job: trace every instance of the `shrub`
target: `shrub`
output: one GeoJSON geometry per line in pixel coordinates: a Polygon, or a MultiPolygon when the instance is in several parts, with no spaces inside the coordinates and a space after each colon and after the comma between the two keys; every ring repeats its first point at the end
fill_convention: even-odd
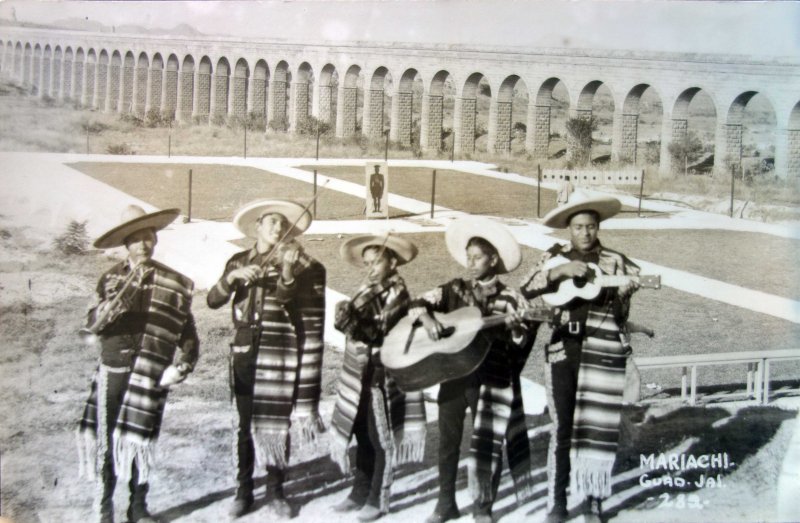
{"type": "Polygon", "coordinates": [[[678,172],[685,170],[686,164],[694,162],[699,159],[703,151],[703,144],[695,132],[688,132],[683,138],[671,142],[668,146],[668,151],[672,160],[673,171],[678,172]]]}
{"type": "Polygon", "coordinates": [[[278,132],[283,132],[287,131],[288,127],[287,121],[286,121],[285,117],[277,117],[270,120],[268,125],[269,129],[278,132]]]}
{"type": "Polygon", "coordinates": [[[99,134],[105,130],[109,129],[109,126],[103,123],[89,120],[81,122],[80,126],[84,134],[99,134]]]}
{"type": "Polygon", "coordinates": [[[595,117],[585,118],[578,117],[574,118],[569,118],[566,123],[567,136],[571,154],[570,162],[576,165],[584,165],[588,163],[590,159],[592,140],[592,133],[597,129],[597,123],[595,117]]]}
{"type": "Polygon", "coordinates": [[[331,131],[332,127],[328,122],[319,119],[313,116],[309,116],[297,123],[296,133],[304,135],[311,135],[316,136],[317,130],[318,129],[321,136],[331,131]]]}
{"type": "Polygon", "coordinates": [[[144,121],[140,117],[133,113],[121,113],[119,117],[120,121],[134,125],[136,127],[144,127],[144,121]]]}
{"type": "Polygon", "coordinates": [[[89,245],[89,238],[86,229],[86,221],[80,222],[72,220],[69,224],[65,233],[55,239],[53,243],[55,248],[61,252],[68,255],[81,255],[86,253],[89,245]]]}
{"type": "Polygon", "coordinates": [[[120,144],[111,144],[107,146],[106,150],[108,154],[117,155],[130,155],[134,154],[130,147],[125,142],[120,144]]]}

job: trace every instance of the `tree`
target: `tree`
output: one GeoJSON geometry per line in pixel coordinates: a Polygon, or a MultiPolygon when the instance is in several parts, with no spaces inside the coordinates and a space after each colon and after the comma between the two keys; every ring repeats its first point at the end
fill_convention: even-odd
{"type": "Polygon", "coordinates": [[[688,132],[680,139],[672,141],[668,146],[668,151],[672,160],[673,170],[677,172],[683,169],[685,175],[688,163],[694,163],[701,155],[703,151],[703,144],[695,132],[688,132]]]}
{"type": "Polygon", "coordinates": [[[591,156],[592,134],[597,128],[597,123],[594,117],[585,118],[579,117],[574,118],[569,118],[566,123],[567,137],[571,156],[570,160],[577,165],[583,165],[587,164],[591,156]]]}

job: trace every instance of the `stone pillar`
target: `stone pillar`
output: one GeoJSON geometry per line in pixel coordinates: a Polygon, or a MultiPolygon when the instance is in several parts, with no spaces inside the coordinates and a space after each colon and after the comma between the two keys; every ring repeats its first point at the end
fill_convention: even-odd
{"type": "Polygon", "coordinates": [[[83,90],[81,98],[81,104],[86,107],[93,107],[96,77],[96,63],[87,61],[85,65],[85,70],[83,86],[83,90]]]}
{"type": "Polygon", "coordinates": [[[167,68],[164,72],[163,88],[161,100],[161,114],[170,119],[175,119],[178,105],[178,72],[179,71],[167,68]]]}
{"type": "Polygon", "coordinates": [[[544,160],[549,158],[550,131],[551,125],[551,106],[547,105],[533,105],[534,116],[533,125],[528,127],[527,139],[531,140],[531,147],[534,157],[544,160]]]}
{"type": "Polygon", "coordinates": [[[240,120],[244,123],[247,117],[248,77],[238,75],[234,72],[229,87],[229,114],[240,120]]]}
{"type": "Polygon", "coordinates": [[[41,75],[41,86],[39,92],[39,96],[50,96],[51,90],[52,65],[52,61],[50,56],[45,55],[42,60],[41,75]]]}
{"type": "Polygon", "coordinates": [[[53,63],[51,83],[51,88],[50,92],[52,97],[58,99],[63,99],[62,82],[63,76],[62,72],[63,64],[63,56],[61,60],[53,59],[53,63]]]}
{"type": "Polygon", "coordinates": [[[148,67],[139,67],[135,67],[133,89],[133,113],[140,117],[144,117],[146,112],[148,81],[148,67]]]}
{"type": "Polygon", "coordinates": [[[396,93],[392,100],[392,106],[390,136],[391,140],[399,143],[404,146],[410,146],[412,142],[413,114],[413,92],[409,91],[405,91],[396,93]]]}
{"type": "Polygon", "coordinates": [[[800,179],[800,129],[790,129],[784,132],[776,133],[775,173],[779,176],[783,176],[789,179],[795,180],[800,179]]]}
{"type": "Polygon", "coordinates": [[[345,138],[354,135],[356,131],[357,117],[357,87],[350,88],[344,87],[340,89],[336,124],[336,137],[345,138]]]}
{"type": "Polygon", "coordinates": [[[177,100],[176,103],[176,120],[181,121],[191,120],[192,116],[194,100],[194,70],[190,71],[181,71],[178,75],[177,100]]]}
{"type": "Polygon", "coordinates": [[[30,87],[31,83],[31,62],[32,56],[26,55],[23,48],[23,69],[22,84],[27,87],[30,87]]]}
{"type": "Polygon", "coordinates": [[[116,112],[119,107],[121,76],[121,67],[111,62],[108,67],[107,90],[105,112],[116,112]]]}
{"type": "Polygon", "coordinates": [[[121,67],[120,90],[120,102],[117,110],[122,113],[134,113],[133,104],[133,96],[135,81],[135,67],[131,65],[124,65],[121,67]]]}
{"type": "Polygon", "coordinates": [[[294,92],[294,108],[292,117],[291,130],[295,134],[299,126],[303,125],[308,119],[309,114],[308,110],[309,100],[309,84],[297,81],[292,84],[294,92]]]}
{"type": "Polygon", "coordinates": [[[76,103],[81,104],[83,103],[84,84],[84,73],[85,69],[84,62],[76,61],[73,64],[72,96],[72,98],[76,103]]]}
{"type": "Polygon", "coordinates": [[[420,127],[420,146],[423,151],[440,151],[443,120],[443,96],[423,94],[420,127]]]}
{"type": "Polygon", "coordinates": [[[63,74],[60,97],[63,100],[72,99],[72,89],[73,67],[73,61],[65,58],[64,61],[63,74]]]}
{"type": "Polygon", "coordinates": [[[267,102],[267,95],[269,84],[268,80],[252,78],[251,80],[250,97],[250,111],[255,115],[264,117],[266,126],[267,102]]]}
{"type": "Polygon", "coordinates": [[[289,124],[287,118],[286,95],[287,83],[284,81],[277,81],[273,80],[271,83],[270,104],[269,112],[271,115],[271,119],[276,121],[276,123],[281,122],[285,125],[289,124]]]}
{"type": "Polygon", "coordinates": [[[214,74],[212,87],[211,118],[212,123],[216,123],[226,119],[228,114],[228,103],[229,81],[228,75],[214,74]]]}
{"type": "Polygon", "coordinates": [[[107,98],[108,76],[108,65],[105,63],[98,63],[96,67],[96,73],[94,95],[92,103],[93,107],[103,110],[105,110],[107,98]]]}
{"type": "Polygon", "coordinates": [[[15,48],[14,55],[14,71],[13,78],[16,80],[21,82],[23,79],[23,69],[24,71],[23,62],[23,58],[24,50],[20,49],[18,53],[15,48]]]}
{"type": "Polygon", "coordinates": [[[732,168],[737,172],[741,165],[742,151],[742,124],[723,124],[717,127],[717,138],[715,142],[714,163],[714,174],[720,173],[724,176],[729,175],[732,168]]]}
{"type": "Polygon", "coordinates": [[[378,90],[366,90],[365,111],[363,117],[363,133],[369,140],[381,140],[383,136],[384,91],[382,89],[378,90]]]}
{"type": "Polygon", "coordinates": [[[512,109],[512,102],[502,102],[493,100],[490,106],[489,125],[488,133],[487,150],[490,152],[510,152],[511,146],[511,131],[512,109]]]}
{"type": "Polygon", "coordinates": [[[612,142],[612,159],[621,163],[627,163],[636,164],[638,147],[637,143],[638,139],[638,114],[622,114],[620,118],[619,130],[619,137],[612,142]]]}
{"type": "Polygon", "coordinates": [[[33,58],[32,83],[32,92],[38,95],[41,91],[41,55],[34,53],[33,58]]]}
{"type": "Polygon", "coordinates": [[[333,89],[331,85],[326,85],[322,86],[318,86],[318,108],[317,117],[323,122],[330,124],[335,121],[332,113],[332,103],[333,89]]]}
{"type": "Polygon", "coordinates": [[[454,122],[455,143],[454,141],[455,154],[472,154],[475,149],[475,133],[477,100],[474,98],[458,98],[455,105],[454,122]]]}
{"type": "Polygon", "coordinates": [[[162,98],[163,84],[163,69],[158,67],[151,67],[149,70],[149,81],[147,86],[145,106],[145,114],[146,114],[154,110],[160,112],[162,98]]]}
{"type": "Polygon", "coordinates": [[[211,73],[201,72],[198,71],[195,82],[193,118],[204,120],[207,124],[210,113],[211,87],[211,73]]]}

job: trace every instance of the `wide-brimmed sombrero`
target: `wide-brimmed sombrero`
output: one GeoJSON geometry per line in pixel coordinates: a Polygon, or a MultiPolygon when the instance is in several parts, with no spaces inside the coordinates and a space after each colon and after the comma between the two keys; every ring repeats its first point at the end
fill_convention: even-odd
{"type": "Polygon", "coordinates": [[[359,267],[363,267],[363,252],[367,247],[374,246],[391,250],[396,255],[397,265],[402,265],[408,263],[414,259],[418,253],[417,247],[410,241],[400,236],[388,234],[389,235],[362,235],[356,236],[345,241],[340,248],[340,257],[344,260],[353,265],[359,267]]]}
{"type": "Polygon", "coordinates": [[[516,270],[521,261],[521,252],[517,241],[505,226],[488,218],[468,216],[457,219],[448,226],[445,232],[445,239],[448,250],[453,258],[462,266],[467,267],[466,248],[470,239],[474,237],[480,237],[492,244],[497,250],[501,262],[498,266],[498,275],[516,270]]]}
{"type": "Polygon", "coordinates": [[[295,201],[279,199],[264,199],[251,202],[241,207],[234,216],[233,223],[246,237],[257,238],[257,220],[267,214],[280,214],[284,216],[290,225],[295,224],[287,236],[289,238],[300,235],[311,225],[312,217],[308,210],[295,201]]]}
{"type": "Polygon", "coordinates": [[[549,227],[562,229],[567,227],[570,218],[577,213],[588,211],[593,211],[597,213],[600,221],[610,218],[620,212],[621,208],[621,204],[618,199],[608,196],[590,196],[586,193],[582,191],[576,191],[571,194],[567,203],[550,211],[543,219],[543,224],[549,227]]]}
{"type": "Polygon", "coordinates": [[[104,249],[122,246],[128,236],[138,231],[145,229],[161,230],[175,220],[180,213],[180,210],[176,208],[163,210],[152,213],[148,213],[141,207],[137,205],[130,205],[121,214],[120,224],[114,227],[95,240],[94,247],[100,249],[104,249]]]}

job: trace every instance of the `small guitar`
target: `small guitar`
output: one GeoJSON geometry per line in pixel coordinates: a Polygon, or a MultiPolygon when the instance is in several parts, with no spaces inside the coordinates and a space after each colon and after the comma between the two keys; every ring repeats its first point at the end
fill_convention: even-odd
{"type": "MultiPolygon", "coordinates": [[[[464,307],[449,313],[434,313],[435,318],[444,326],[442,337],[435,341],[430,339],[425,328],[419,322],[415,322],[408,316],[400,320],[384,339],[380,352],[381,361],[403,392],[418,391],[443,382],[469,375],[478,367],[487,355],[490,345],[488,338],[477,335],[483,329],[504,324],[509,315],[495,315],[483,317],[478,307],[464,307]]],[[[531,321],[551,321],[554,314],[548,309],[533,309],[523,312],[523,319],[531,321]]]]}
{"type": "MultiPolygon", "coordinates": [[[[556,292],[542,295],[542,299],[551,306],[560,306],[568,303],[575,298],[580,298],[589,301],[597,297],[604,287],[617,287],[622,286],[632,281],[638,282],[640,286],[645,288],[660,289],[661,285],[660,275],[641,275],[637,276],[619,275],[606,275],[595,263],[588,263],[591,272],[585,277],[568,279],[561,282],[556,292]]],[[[551,269],[569,262],[566,258],[558,256],[546,261],[544,268],[551,269]]]]}

